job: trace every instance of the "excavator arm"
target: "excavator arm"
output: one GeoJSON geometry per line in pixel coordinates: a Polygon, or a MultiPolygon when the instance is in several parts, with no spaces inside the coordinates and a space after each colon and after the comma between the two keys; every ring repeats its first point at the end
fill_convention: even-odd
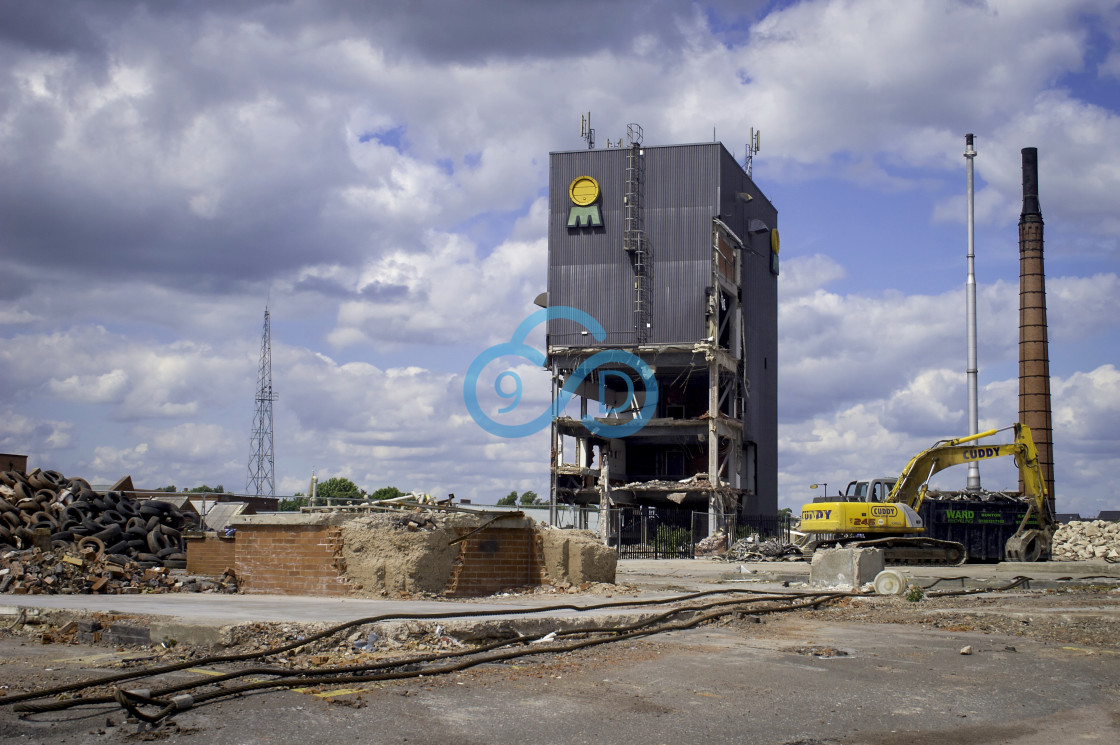
{"type": "Polygon", "coordinates": [[[1056,525],[1050,510],[1037,452],[1028,426],[1018,423],[1009,428],[1014,430],[1013,441],[1005,444],[981,445],[977,441],[994,435],[1003,430],[991,430],[970,436],[940,441],[911,459],[884,503],[833,501],[807,504],[802,507],[800,530],[821,537],[818,542],[884,548],[890,559],[922,564],[923,558],[944,563],[958,563],[963,560],[965,547],[960,543],[936,540],[919,536],[925,530],[918,512],[925,497],[931,477],[943,469],[960,464],[1003,457],[1012,457],[1017,465],[1029,507],[1015,534],[1005,542],[1004,556],[1011,561],[1036,561],[1048,552],[1056,525]],[[1032,517],[1037,517],[1037,528],[1026,527],[1032,517]]]}
{"type": "Polygon", "coordinates": [[[1023,491],[1030,505],[1017,531],[1006,543],[1005,553],[1010,560],[1037,561],[1043,552],[1048,552],[1054,529],[1054,520],[1050,510],[1037,452],[1029,427],[1017,422],[1010,428],[1014,430],[1013,443],[990,445],[975,444],[977,440],[993,436],[1002,430],[991,430],[974,435],[939,442],[913,457],[903,471],[887,501],[906,505],[916,512],[924,500],[930,478],[939,471],[955,465],[1007,456],[1014,457],[1023,485],[1023,491]],[[1027,521],[1036,514],[1039,528],[1026,529],[1027,521]]]}

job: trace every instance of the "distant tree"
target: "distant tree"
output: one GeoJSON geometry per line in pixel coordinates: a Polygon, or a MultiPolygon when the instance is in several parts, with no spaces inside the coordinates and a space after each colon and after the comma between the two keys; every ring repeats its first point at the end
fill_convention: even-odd
{"type": "Polygon", "coordinates": [[[534,492],[530,490],[525,492],[520,495],[514,490],[497,501],[497,506],[529,506],[543,504],[543,500],[539,499],[538,495],[534,492]]]}
{"type": "Polygon", "coordinates": [[[300,507],[306,506],[308,502],[307,496],[296,496],[289,499],[280,499],[278,505],[278,510],[283,512],[292,511],[298,511],[300,507]]]}
{"type": "Polygon", "coordinates": [[[218,494],[225,493],[224,487],[220,483],[217,487],[212,487],[204,484],[200,486],[193,488],[187,490],[187,493],[214,493],[218,494]]]}
{"type": "Polygon", "coordinates": [[[318,498],[337,500],[342,499],[359,500],[363,499],[364,495],[354,482],[344,477],[333,477],[317,485],[316,491],[318,498]]]}
{"type": "Polygon", "coordinates": [[[170,485],[162,487],[152,490],[158,492],[173,493],[177,492],[177,487],[174,485],[170,485]]]}
{"type": "Polygon", "coordinates": [[[375,501],[400,497],[404,496],[407,494],[394,486],[385,486],[371,493],[368,498],[375,501]]]}

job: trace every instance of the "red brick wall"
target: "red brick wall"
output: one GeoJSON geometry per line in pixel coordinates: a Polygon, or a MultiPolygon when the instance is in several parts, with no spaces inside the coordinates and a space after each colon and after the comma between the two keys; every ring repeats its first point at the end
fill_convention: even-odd
{"type": "MultiPolygon", "coordinates": [[[[461,549],[445,593],[450,596],[465,597],[488,595],[509,589],[542,584],[545,580],[545,570],[539,538],[530,528],[509,528],[487,527],[458,544],[461,549]]],[[[459,534],[466,534],[470,530],[462,529],[459,534]]]]}
{"type": "MultiPolygon", "coordinates": [[[[187,539],[187,568],[189,572],[218,577],[228,568],[235,570],[241,592],[298,595],[343,596],[349,594],[342,552],[341,528],[332,526],[290,525],[239,525],[235,538],[229,539],[210,536],[187,539]]],[[[445,591],[448,596],[463,597],[483,596],[510,589],[543,584],[547,580],[540,537],[529,528],[487,527],[458,544],[460,551],[445,591]]],[[[470,530],[463,528],[458,532],[464,536],[470,530]]]]}
{"type": "Polygon", "coordinates": [[[218,578],[227,570],[235,568],[235,540],[231,538],[220,538],[214,535],[204,536],[186,538],[187,573],[198,574],[218,578]]]}
{"type": "Polygon", "coordinates": [[[320,595],[337,596],[349,594],[343,573],[345,566],[341,557],[342,541],[340,528],[332,526],[282,525],[244,525],[238,527],[235,542],[237,546],[235,568],[241,592],[298,595],[320,595]]]}

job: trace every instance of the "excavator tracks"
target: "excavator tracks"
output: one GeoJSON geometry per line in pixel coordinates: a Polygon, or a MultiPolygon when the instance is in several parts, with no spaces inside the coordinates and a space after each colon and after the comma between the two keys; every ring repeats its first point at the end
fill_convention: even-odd
{"type": "MultiPolygon", "coordinates": [[[[876,548],[884,551],[884,563],[893,566],[960,566],[968,559],[964,544],[955,542],[915,536],[916,537],[892,537],[873,539],[837,540],[819,541],[812,550],[831,548],[876,548]]],[[[803,554],[807,560],[811,560],[812,551],[803,554]]]]}

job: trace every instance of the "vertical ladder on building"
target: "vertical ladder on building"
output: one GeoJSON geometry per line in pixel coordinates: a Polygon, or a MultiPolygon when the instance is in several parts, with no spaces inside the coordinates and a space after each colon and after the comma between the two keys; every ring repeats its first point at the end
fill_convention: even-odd
{"type": "Polygon", "coordinates": [[[648,340],[650,325],[650,302],[651,266],[649,250],[644,234],[643,221],[643,198],[644,162],[642,149],[643,129],[637,124],[627,124],[628,151],[626,161],[627,188],[625,196],[625,212],[624,249],[630,254],[633,264],[633,302],[636,343],[643,344],[648,340]]]}

